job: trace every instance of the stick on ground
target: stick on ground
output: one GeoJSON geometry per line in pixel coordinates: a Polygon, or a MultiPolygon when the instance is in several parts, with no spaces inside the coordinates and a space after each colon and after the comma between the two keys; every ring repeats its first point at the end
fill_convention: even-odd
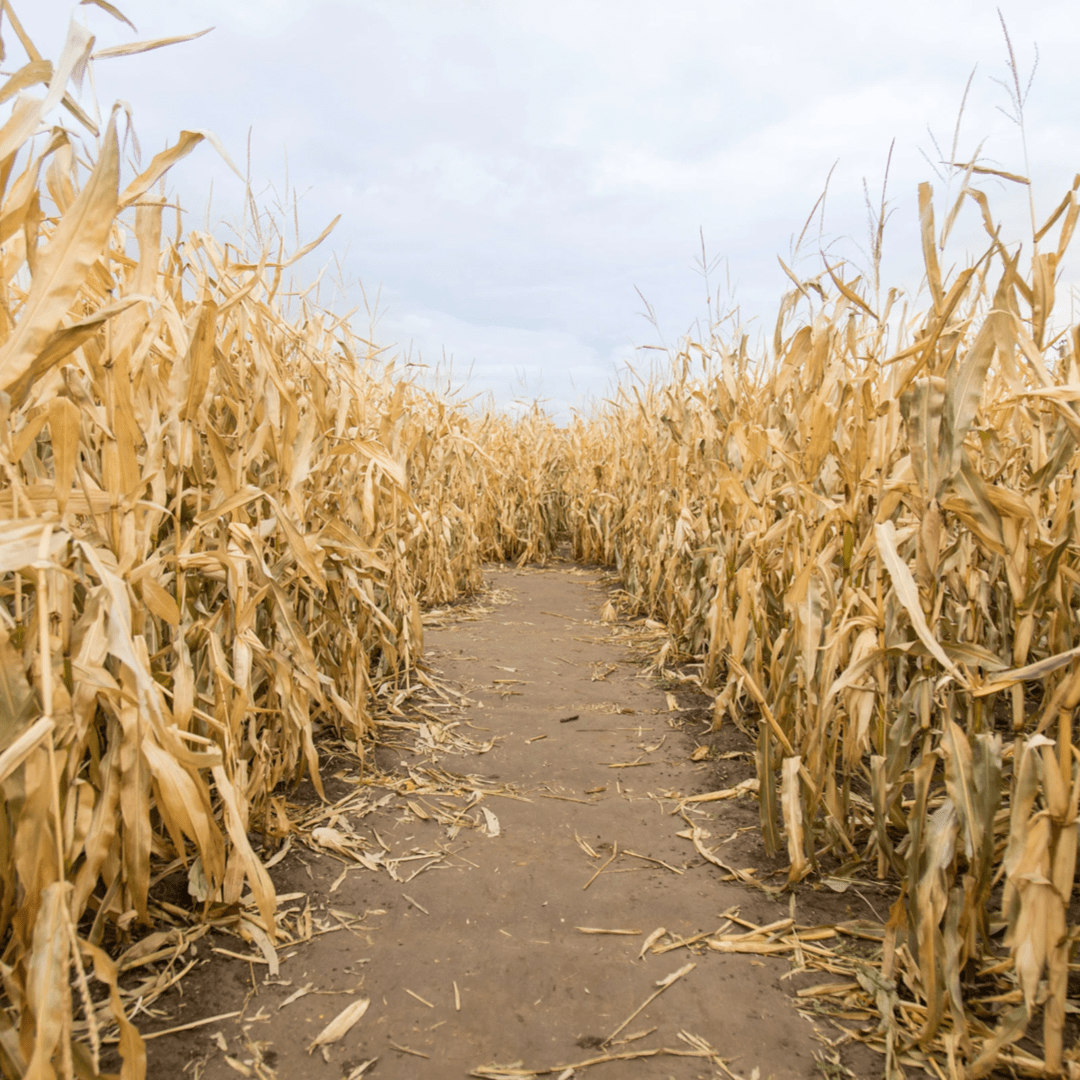
{"type": "Polygon", "coordinates": [[[604,1041],[603,1046],[610,1044],[620,1032],[645,1009],[648,1005],[673,984],[696,967],[696,963],[689,963],[661,981],[659,988],[621,1024],[604,1041]]]}

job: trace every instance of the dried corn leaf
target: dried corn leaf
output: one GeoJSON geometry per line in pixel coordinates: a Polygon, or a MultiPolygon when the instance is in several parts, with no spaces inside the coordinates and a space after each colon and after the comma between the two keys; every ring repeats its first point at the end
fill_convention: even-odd
{"type": "Polygon", "coordinates": [[[326,1046],[338,1041],[345,1036],[348,1032],[366,1013],[370,1004],[370,998],[361,998],[351,1003],[323,1028],[308,1047],[308,1054],[320,1046],[326,1046]]]}

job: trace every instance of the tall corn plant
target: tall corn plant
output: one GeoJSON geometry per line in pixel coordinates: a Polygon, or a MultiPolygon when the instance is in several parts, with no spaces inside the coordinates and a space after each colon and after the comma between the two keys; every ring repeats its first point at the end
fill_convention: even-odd
{"type": "MultiPolygon", "coordinates": [[[[508,481],[478,439],[497,452],[519,442],[503,420],[474,417],[401,378],[343,323],[306,305],[289,319],[279,297],[284,270],[305,252],[223,246],[203,232],[163,236],[163,199],[152,192],[165,172],[203,138],[188,132],[122,188],[116,109],[102,132],[67,93],[69,78],[92,56],[94,41],[74,23],[57,64],[42,59],[5,2],[4,11],[30,58],[0,92],[15,101],[0,134],[0,589],[0,976],[8,1008],[0,1011],[0,1072],[9,1077],[96,1076],[97,1029],[110,1018],[118,1027],[124,1080],[145,1075],[143,1041],[125,1015],[109,946],[155,921],[152,870],[180,861],[205,910],[239,901],[248,888],[258,910],[244,917],[255,931],[275,935],[275,893],[247,833],[281,828],[272,794],[308,774],[321,794],[316,738],[323,727],[343,735],[363,756],[374,709],[396,709],[422,650],[421,607],[479,587],[483,557],[550,552],[558,524],[551,477],[509,513],[489,490],[508,481]],[[72,136],[58,126],[35,138],[41,120],[62,102],[96,140],[90,173],[80,178],[72,136]],[[93,976],[110,989],[106,1005],[92,1001],[93,976]],[[89,1043],[73,1039],[76,1013],[89,1043]]],[[[554,461],[552,427],[537,415],[527,421],[528,439],[554,461]]]]}
{"type": "Polygon", "coordinates": [[[576,553],[614,565],[643,609],[667,622],[682,650],[701,658],[704,685],[717,688],[716,722],[752,703],[759,717],[757,761],[763,834],[770,852],[786,843],[791,883],[803,878],[829,853],[900,881],[904,892],[889,921],[885,976],[903,978],[924,1011],[919,1041],[928,1046],[944,1026],[975,1077],[988,1071],[1002,1046],[1020,1036],[1037,1006],[1043,1006],[1046,1068],[1055,1075],[1064,1069],[1062,1037],[1069,952],[1076,930],[1068,926],[1080,785],[1071,720],[1080,695],[1076,621],[1078,570],[1075,501],[1080,373],[1076,331],[1048,340],[1056,277],[1080,210],[1074,186],[1037,234],[1028,273],[1001,243],[984,194],[971,186],[970,170],[947,226],[967,199],[978,204],[991,241],[984,256],[947,280],[942,278],[930,187],[919,188],[922,237],[931,308],[917,320],[896,318],[893,292],[875,312],[857,280],[844,281],[835,270],[797,288],[782,304],[770,358],[750,358],[745,339],[689,342],[666,378],[625,386],[613,405],[572,427],[567,511],[576,553]],[[1003,920],[1022,1003],[992,1032],[965,1004],[967,965],[986,956],[991,937],[986,905],[1003,877],[1003,920]],[[791,312],[809,298],[820,299],[811,315],[791,329],[791,312]],[[900,347],[887,348],[889,320],[903,332],[900,347]]]}

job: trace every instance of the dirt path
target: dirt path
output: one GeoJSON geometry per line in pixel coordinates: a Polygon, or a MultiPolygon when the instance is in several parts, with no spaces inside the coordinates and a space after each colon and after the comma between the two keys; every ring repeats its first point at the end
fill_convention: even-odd
{"type": "MultiPolygon", "coordinates": [[[[681,938],[716,930],[729,910],[760,925],[785,917],[789,903],[726,883],[684,837],[671,792],[690,794],[716,784],[715,766],[690,761],[693,744],[666,694],[639,672],[599,618],[606,597],[597,575],[563,565],[547,570],[497,569],[488,575],[496,597],[485,614],[427,630],[427,661],[469,704],[439,711],[444,723],[400,729],[400,745],[380,750],[380,763],[401,778],[396,790],[357,786],[355,768],[328,779],[327,797],[345,807],[340,816],[324,815],[323,825],[348,846],[343,856],[315,854],[299,843],[271,872],[299,935],[312,940],[281,950],[281,973],[210,949],[258,957],[254,947],[235,937],[206,936],[194,956],[212,961],[188,974],[151,1031],[242,1009],[242,1014],[150,1042],[150,1076],[188,1076],[374,1077],[378,1080],[460,1077],[495,1064],[538,1070],[586,1061],[658,987],[657,981],[695,963],[607,1043],[609,1054],[666,1048],[690,1053],[696,1036],[717,1050],[737,1076],[800,1078],[815,1075],[813,1027],[790,1004],[795,980],[781,982],[790,959],[674,950],[637,959],[647,936],[660,927],[681,938]],[[323,1055],[305,1052],[317,1033],[357,996],[371,998],[367,1014],[323,1055]],[[588,935],[580,927],[635,933],[588,935]],[[351,856],[357,851],[376,869],[366,869],[351,856]]],[[[706,1058],[658,1055],[590,1067],[589,1076],[644,1079],[730,1076],[706,1058]]],[[[714,844],[757,814],[726,802],[702,807],[695,820],[712,827],[714,844]]],[[[432,694],[427,713],[435,715],[440,701],[432,694]]]]}

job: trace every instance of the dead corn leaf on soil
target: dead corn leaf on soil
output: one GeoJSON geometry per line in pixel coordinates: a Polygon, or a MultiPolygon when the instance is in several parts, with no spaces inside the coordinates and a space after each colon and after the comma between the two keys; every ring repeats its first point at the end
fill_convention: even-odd
{"type": "Polygon", "coordinates": [[[1076,914],[1072,904],[1080,782],[1072,721],[1079,697],[1075,456],[1080,435],[1078,329],[1051,322],[1057,276],[1080,212],[1074,185],[1021,251],[1003,246],[973,165],[964,167],[956,205],[936,206],[929,184],[919,190],[929,306],[917,316],[835,267],[783,297],[772,343],[753,353],[743,335],[690,342],[665,373],[560,429],[537,409],[521,419],[474,415],[398,376],[376,347],[284,285],[291,260],[269,223],[232,245],[195,230],[167,238],[158,180],[205,137],[187,132],[135,177],[122,177],[116,109],[99,126],[68,92],[96,45],[75,23],[56,65],[44,61],[5,2],[7,37],[28,59],[4,87],[12,112],[0,131],[0,444],[1,734],[0,931],[4,939],[0,1066],[7,1076],[96,1073],[103,1039],[117,1038],[126,1077],[142,1075],[144,1050],[115,958],[151,928],[190,918],[159,903],[153,885],[183,867],[198,920],[230,920],[262,949],[278,938],[278,901],[251,832],[276,843],[290,833],[283,794],[306,773],[320,790],[317,742],[337,737],[368,765],[375,715],[397,716],[423,682],[421,609],[478,588],[485,558],[545,558],[565,533],[576,557],[617,568],[629,607],[667,631],[655,659],[715,697],[715,723],[741,722],[755,734],[760,823],[767,852],[785,855],[791,886],[810,875],[869,876],[900,888],[884,924],[877,973],[852,994],[880,1015],[888,1075],[919,1053],[942,1075],[1080,1072],[1068,1013],[1076,914]],[[987,228],[987,250],[959,271],[942,274],[944,241],[957,213],[979,214],[987,228]],[[76,126],[32,136],[57,101],[76,126]]]}

